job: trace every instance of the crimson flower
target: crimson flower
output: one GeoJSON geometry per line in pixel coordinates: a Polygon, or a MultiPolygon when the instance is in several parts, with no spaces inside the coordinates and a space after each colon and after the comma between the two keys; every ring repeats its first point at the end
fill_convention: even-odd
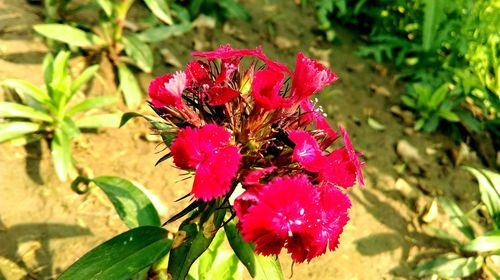
{"type": "Polygon", "coordinates": [[[348,210],[352,205],[344,191],[358,183],[364,185],[361,171],[362,165],[347,133],[343,127],[339,127],[340,134],[330,126],[326,114],[309,98],[326,86],[338,79],[332,71],[301,53],[297,55],[295,68],[293,72],[281,63],[270,60],[259,47],[252,49],[234,49],[226,44],[213,51],[191,53],[199,58],[188,63],[185,70],[159,77],[152,81],[149,87],[152,109],[166,122],[155,126],[170,150],[173,162],[179,168],[187,171],[190,176],[194,173],[194,182],[190,192],[195,200],[190,207],[179,214],[181,216],[197,208],[200,215],[204,211],[221,211],[228,208],[240,220],[237,226],[245,241],[255,243],[255,251],[264,255],[278,255],[284,247],[295,262],[308,261],[337,247],[339,236],[348,220],[348,210]],[[239,185],[244,189],[238,196],[235,191],[239,185]],[[343,141],[337,141],[339,134],[343,141]],[[203,207],[208,204],[216,207],[203,207]]]}
{"type": "Polygon", "coordinates": [[[195,198],[207,201],[211,199],[222,195],[228,192],[231,186],[231,181],[237,172],[241,157],[238,147],[230,144],[231,134],[222,127],[213,124],[209,124],[199,128],[192,128],[188,127],[179,131],[176,140],[172,143],[171,150],[175,165],[180,168],[191,170],[195,170],[195,178],[192,192],[195,198]]]}

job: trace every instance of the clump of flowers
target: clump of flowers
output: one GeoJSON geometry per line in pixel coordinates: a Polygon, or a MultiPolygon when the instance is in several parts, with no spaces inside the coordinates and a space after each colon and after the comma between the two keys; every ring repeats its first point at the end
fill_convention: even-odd
{"type": "Polygon", "coordinates": [[[167,143],[174,163],[177,167],[194,173],[194,181],[191,193],[195,200],[204,203],[219,199],[232,202],[231,206],[239,220],[238,228],[245,241],[255,244],[255,251],[264,255],[277,255],[285,247],[295,262],[307,261],[337,247],[339,236],[349,219],[348,213],[351,203],[344,190],[358,183],[363,185],[359,154],[353,148],[347,132],[340,126],[336,132],[328,123],[323,112],[309,99],[323,88],[338,79],[334,73],[319,63],[299,52],[293,72],[284,65],[267,58],[260,49],[234,49],[226,45],[210,52],[194,52],[193,56],[201,58],[188,63],[185,70],[153,79],[149,87],[151,104],[156,113],[170,125],[171,129],[161,132],[175,135],[174,141],[167,143]],[[240,192],[234,191],[241,186],[244,191],[240,192]]]}

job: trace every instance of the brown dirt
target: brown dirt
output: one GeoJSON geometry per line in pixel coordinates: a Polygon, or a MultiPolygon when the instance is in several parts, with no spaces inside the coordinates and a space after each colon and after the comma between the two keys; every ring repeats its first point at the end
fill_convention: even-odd
{"type": "MultiPolygon", "coordinates": [[[[293,66],[296,52],[302,51],[327,63],[342,78],[317,97],[334,124],[343,124],[350,133],[356,148],[364,153],[366,187],[349,190],[354,204],[350,212],[351,221],[345,229],[338,249],[314,260],[309,264],[294,264],[292,279],[407,279],[414,264],[421,259],[421,253],[439,250],[440,245],[420,232],[419,216],[435,195],[451,196],[468,209],[478,201],[475,184],[470,176],[462,169],[454,167],[448,155],[450,150],[457,147],[444,135],[428,135],[411,131],[410,126],[390,112],[390,106],[399,106],[399,96],[403,89],[395,80],[393,71],[386,66],[353,56],[353,52],[360,43],[350,32],[340,29],[341,44],[334,45],[326,43],[314,31],[315,24],[313,11],[309,8],[301,9],[290,1],[247,0],[246,5],[255,19],[251,23],[229,22],[221,29],[198,28],[185,36],[171,40],[159,47],[167,47],[184,64],[193,48],[212,49],[223,43],[230,43],[235,47],[251,48],[261,44],[269,57],[293,66]],[[420,166],[411,161],[403,172],[398,173],[395,167],[405,162],[396,154],[395,144],[404,139],[418,150],[423,160],[420,166]],[[366,124],[369,116],[387,127],[382,131],[377,131],[366,124]],[[395,183],[398,178],[403,178],[410,183],[410,189],[396,187],[395,183]]],[[[96,190],[85,196],[80,196],[71,191],[68,183],[59,183],[50,161],[50,153],[46,142],[25,147],[11,143],[0,145],[0,279],[52,279],[85,252],[126,229],[117,216],[110,203],[96,190]]],[[[116,175],[139,182],[156,194],[166,206],[161,218],[167,218],[181,209],[184,203],[172,203],[176,199],[189,191],[189,182],[177,183],[179,173],[168,161],[154,168],[154,163],[159,157],[157,143],[142,140],[149,128],[142,121],[134,121],[120,129],[110,129],[84,135],[74,146],[74,158],[84,167],[93,171],[94,175],[116,175]]],[[[39,39],[33,36],[32,25],[41,22],[42,9],[22,1],[2,0],[0,6],[0,80],[7,78],[20,78],[38,85],[42,84],[41,61],[47,49],[39,39]]],[[[158,51],[155,75],[177,70],[163,65],[158,51]]],[[[286,276],[290,275],[291,262],[287,255],[280,257],[286,276]]],[[[478,166],[478,160],[473,155],[465,162],[478,166]]],[[[141,74],[140,77],[145,86],[152,76],[141,74]]]]}

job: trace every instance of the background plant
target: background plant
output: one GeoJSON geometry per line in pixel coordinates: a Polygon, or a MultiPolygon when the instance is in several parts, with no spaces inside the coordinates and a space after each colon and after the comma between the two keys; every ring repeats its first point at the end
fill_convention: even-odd
{"type": "MultiPolygon", "coordinates": [[[[395,64],[399,69],[403,80],[407,82],[408,90],[403,96],[404,104],[411,108],[420,117],[414,128],[433,132],[443,120],[448,123],[461,124],[469,132],[476,132],[486,129],[494,134],[498,134],[499,101],[498,80],[498,62],[499,52],[497,47],[499,35],[498,27],[500,15],[497,1],[484,0],[476,1],[456,1],[452,2],[424,0],[400,1],[365,1],[324,0],[315,2],[319,26],[326,34],[328,39],[333,39],[335,32],[334,27],[336,23],[355,27],[366,35],[368,45],[358,48],[358,55],[374,57],[378,62],[387,60],[395,64]],[[444,109],[434,102],[443,98],[440,89],[446,83],[450,89],[442,101],[444,109]],[[439,95],[432,100],[428,96],[439,95]],[[423,83],[427,89],[421,91],[423,83]],[[424,97],[418,96],[424,91],[424,97]]],[[[455,128],[456,135],[460,132],[455,128]]]]}
{"type": "Polygon", "coordinates": [[[43,65],[45,84],[45,90],[23,80],[5,80],[0,84],[4,87],[13,90],[14,94],[11,101],[0,103],[0,116],[3,120],[0,124],[0,142],[23,138],[28,140],[47,139],[50,143],[52,159],[58,177],[63,181],[67,178],[75,178],[77,174],[72,155],[72,142],[81,135],[81,129],[108,126],[117,126],[119,117],[115,114],[83,114],[92,109],[114,104],[115,98],[104,96],[89,98],[76,103],[77,93],[94,75],[98,68],[96,64],[84,70],[77,78],[73,79],[68,70],[69,52],[59,52],[55,58],[50,54],[45,57],[43,65]]]}
{"type": "MultiPolygon", "coordinates": [[[[100,12],[95,26],[92,22],[70,22],[39,24],[34,26],[35,31],[50,39],[67,44],[70,50],[87,53],[91,57],[103,54],[114,66],[117,73],[119,88],[122,93],[126,105],[130,107],[138,107],[143,100],[140,86],[129,65],[133,66],[147,73],[151,73],[154,65],[154,58],[151,48],[147,43],[158,40],[152,38],[160,32],[167,32],[158,38],[163,40],[172,35],[187,31],[192,27],[188,24],[174,25],[174,20],[166,1],[154,0],[145,0],[144,2],[161,22],[157,20],[148,18],[149,22],[145,25],[157,29],[147,30],[140,34],[125,28],[127,24],[127,15],[135,0],[120,1],[98,0],[86,2],[85,8],[96,9],[100,12]],[[170,25],[170,30],[158,30],[157,26],[170,25]]],[[[66,6],[68,1],[53,1],[55,7],[46,8],[49,17],[52,10],[60,10],[60,6],[66,6]]]]}
{"type": "Polygon", "coordinates": [[[491,274],[492,279],[500,279],[499,271],[495,267],[490,258],[494,256],[500,256],[500,174],[487,170],[480,170],[468,167],[466,169],[474,175],[478,181],[481,198],[481,204],[468,212],[464,213],[453,200],[442,196],[439,201],[453,223],[466,240],[460,237],[452,235],[448,231],[435,228],[430,228],[434,236],[448,243],[454,252],[436,258],[420,265],[414,270],[414,274],[419,277],[434,274],[442,278],[467,277],[475,273],[480,276],[483,272],[491,274]],[[471,225],[470,216],[477,213],[481,208],[485,208],[487,222],[483,232],[476,231],[471,225]]]}

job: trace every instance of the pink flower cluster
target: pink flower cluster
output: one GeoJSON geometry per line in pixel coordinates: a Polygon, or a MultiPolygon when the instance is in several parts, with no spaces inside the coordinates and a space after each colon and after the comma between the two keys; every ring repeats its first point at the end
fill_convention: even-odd
{"type": "Polygon", "coordinates": [[[176,134],[175,140],[168,144],[176,167],[194,172],[194,181],[191,193],[195,199],[206,202],[220,197],[231,196],[239,185],[245,190],[236,197],[232,206],[239,220],[238,227],[245,241],[256,244],[255,251],[265,255],[277,255],[285,247],[295,262],[307,261],[337,247],[339,236],[348,220],[348,210],[352,204],[343,190],[358,183],[363,186],[361,164],[346,131],[339,126],[340,136],[328,123],[324,115],[309,98],[337,79],[335,74],[316,61],[308,58],[301,53],[297,55],[295,70],[291,71],[283,64],[268,59],[260,49],[233,49],[227,45],[210,52],[196,52],[192,55],[204,59],[189,61],[185,70],[159,77],[150,83],[149,93],[154,110],[174,128],[167,132],[176,134]],[[335,143],[338,138],[342,138],[343,146],[335,143]]]}

